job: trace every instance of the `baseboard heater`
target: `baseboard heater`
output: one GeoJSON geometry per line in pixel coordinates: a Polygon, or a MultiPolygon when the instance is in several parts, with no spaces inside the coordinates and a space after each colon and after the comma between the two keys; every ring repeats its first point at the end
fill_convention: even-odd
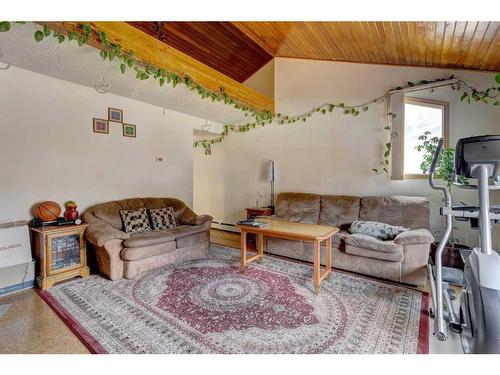
{"type": "Polygon", "coordinates": [[[218,221],[212,220],[212,228],[228,231],[238,233],[240,233],[239,227],[238,229],[235,225],[236,224],[222,222],[218,221]]]}

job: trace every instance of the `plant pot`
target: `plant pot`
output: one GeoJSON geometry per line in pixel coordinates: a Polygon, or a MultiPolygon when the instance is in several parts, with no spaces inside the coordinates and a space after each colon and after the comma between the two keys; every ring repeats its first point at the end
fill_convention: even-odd
{"type": "MultiPolygon", "coordinates": [[[[448,243],[443,250],[442,259],[442,265],[445,267],[455,268],[463,270],[464,268],[464,263],[460,254],[459,249],[468,248],[467,246],[459,244],[453,245],[448,243]]],[[[435,254],[439,243],[435,242],[431,244],[430,256],[435,265],[435,254]]]]}
{"type": "Polygon", "coordinates": [[[67,205],[66,210],[64,213],[64,219],[68,221],[77,219],[79,215],[79,213],[77,210],[77,206],[68,206],[67,205]]]}

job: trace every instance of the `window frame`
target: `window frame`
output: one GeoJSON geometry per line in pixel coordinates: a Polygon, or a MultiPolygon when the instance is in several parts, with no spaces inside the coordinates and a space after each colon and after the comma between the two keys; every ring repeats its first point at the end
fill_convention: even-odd
{"type": "MultiPolygon", "coordinates": [[[[442,136],[445,140],[444,147],[448,147],[449,131],[449,103],[442,101],[430,99],[415,97],[404,95],[404,100],[403,104],[404,108],[407,104],[419,105],[420,106],[432,108],[437,108],[442,110],[442,136]]],[[[428,178],[428,175],[423,173],[417,174],[408,174],[404,173],[404,156],[406,122],[403,118],[403,133],[401,145],[402,153],[402,159],[403,179],[424,179],[428,178]]]]}

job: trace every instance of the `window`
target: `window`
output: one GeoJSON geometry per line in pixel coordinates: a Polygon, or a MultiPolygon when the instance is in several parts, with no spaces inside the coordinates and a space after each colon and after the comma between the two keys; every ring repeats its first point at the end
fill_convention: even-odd
{"type": "Polygon", "coordinates": [[[429,137],[444,137],[446,141],[448,137],[448,103],[418,98],[405,97],[404,108],[404,152],[403,156],[404,162],[404,178],[423,178],[425,177],[420,168],[423,155],[419,152],[414,148],[421,142],[417,138],[425,133],[423,132],[430,131],[429,137]]]}

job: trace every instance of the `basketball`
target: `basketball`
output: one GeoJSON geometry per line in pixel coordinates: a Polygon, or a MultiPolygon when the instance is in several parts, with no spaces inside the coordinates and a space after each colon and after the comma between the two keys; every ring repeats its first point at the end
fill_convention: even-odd
{"type": "Polygon", "coordinates": [[[34,214],[35,217],[43,221],[54,221],[59,217],[61,213],[61,209],[60,205],[55,202],[51,201],[45,201],[40,203],[35,207],[34,214]]]}

